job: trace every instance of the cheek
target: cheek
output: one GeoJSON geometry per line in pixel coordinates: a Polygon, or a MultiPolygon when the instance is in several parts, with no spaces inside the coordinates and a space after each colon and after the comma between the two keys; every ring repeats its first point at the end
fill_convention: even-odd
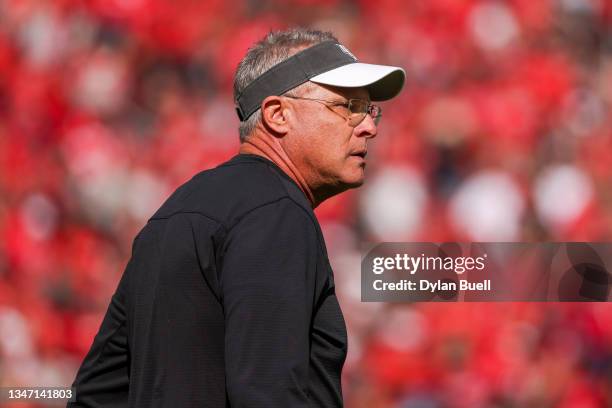
{"type": "Polygon", "coordinates": [[[348,149],[345,135],[340,134],[337,128],[326,132],[321,132],[319,136],[316,139],[316,143],[318,147],[319,155],[320,159],[325,162],[326,167],[331,170],[332,169],[338,170],[346,164],[348,149]]]}
{"type": "Polygon", "coordinates": [[[320,133],[315,136],[310,137],[304,146],[304,150],[308,152],[307,156],[308,156],[310,164],[314,167],[321,170],[328,169],[332,166],[333,159],[336,155],[334,151],[335,147],[333,143],[330,143],[330,139],[323,137],[320,133]]]}
{"type": "Polygon", "coordinates": [[[321,122],[314,126],[307,128],[303,128],[299,139],[301,151],[305,153],[304,158],[306,165],[314,171],[322,174],[326,177],[330,177],[335,178],[345,173],[350,162],[347,158],[349,144],[352,132],[344,128],[337,123],[328,123],[321,122]]]}
{"type": "Polygon", "coordinates": [[[338,131],[337,127],[320,125],[311,129],[304,136],[302,140],[304,150],[309,152],[312,159],[318,161],[328,161],[338,157],[338,156],[345,147],[345,143],[341,139],[337,133],[338,131]]]}
{"type": "Polygon", "coordinates": [[[318,138],[322,144],[323,144],[327,147],[329,152],[334,152],[334,155],[346,155],[352,132],[344,127],[337,123],[333,123],[328,126],[323,126],[318,134],[318,138]]]}

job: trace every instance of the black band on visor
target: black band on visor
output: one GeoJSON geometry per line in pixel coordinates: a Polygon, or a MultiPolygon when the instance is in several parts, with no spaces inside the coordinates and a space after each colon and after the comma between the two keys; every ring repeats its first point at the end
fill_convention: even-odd
{"type": "Polygon", "coordinates": [[[262,100],[271,95],[280,95],[320,74],[345,65],[358,61],[346,48],[334,41],[326,41],[303,50],[269,69],[247,86],[237,99],[236,111],[241,121],[246,120],[260,107],[262,100]]]}

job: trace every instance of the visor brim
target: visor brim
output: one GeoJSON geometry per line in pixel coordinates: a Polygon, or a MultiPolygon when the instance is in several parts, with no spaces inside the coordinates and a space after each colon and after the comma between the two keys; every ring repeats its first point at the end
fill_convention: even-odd
{"type": "Polygon", "coordinates": [[[371,101],[381,101],[388,100],[398,95],[402,88],[405,82],[405,71],[399,67],[362,63],[350,63],[323,73],[311,78],[310,81],[318,84],[348,88],[367,88],[371,101]]]}

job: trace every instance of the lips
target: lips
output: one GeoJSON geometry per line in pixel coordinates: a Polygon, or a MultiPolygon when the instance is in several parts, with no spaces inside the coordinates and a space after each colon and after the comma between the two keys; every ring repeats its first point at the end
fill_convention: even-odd
{"type": "Polygon", "coordinates": [[[363,149],[365,150],[358,150],[351,153],[349,154],[352,156],[357,156],[362,158],[364,160],[367,155],[367,150],[363,149]]]}

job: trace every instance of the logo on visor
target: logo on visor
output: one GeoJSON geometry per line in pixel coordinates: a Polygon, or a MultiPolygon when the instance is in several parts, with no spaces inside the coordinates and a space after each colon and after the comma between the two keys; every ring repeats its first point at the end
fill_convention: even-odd
{"type": "Polygon", "coordinates": [[[336,44],[340,49],[343,52],[348,55],[356,61],[357,61],[357,58],[344,46],[340,44],[336,44]]]}

